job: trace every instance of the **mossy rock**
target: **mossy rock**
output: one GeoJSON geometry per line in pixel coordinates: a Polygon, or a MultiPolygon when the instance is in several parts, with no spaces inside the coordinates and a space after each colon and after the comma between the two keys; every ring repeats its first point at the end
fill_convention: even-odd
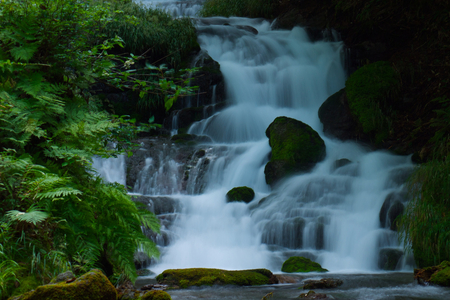
{"type": "Polygon", "coordinates": [[[266,134],[269,139],[269,143],[272,149],[271,160],[266,164],[264,172],[267,184],[272,185],[284,177],[296,172],[304,172],[308,171],[314,167],[316,163],[324,159],[326,151],[324,142],[317,132],[316,132],[308,125],[300,121],[291,118],[283,117],[277,117],[269,126],[266,131],[266,134]]]}
{"type": "Polygon", "coordinates": [[[263,285],[267,284],[278,283],[276,278],[269,270],[265,269],[244,270],[232,271],[218,269],[198,268],[191,268],[189,269],[172,269],[166,270],[155,278],[159,282],[157,283],[168,285],[172,288],[187,288],[191,286],[201,286],[205,285],[209,286],[216,285],[233,285],[244,286],[263,285]]]}
{"type": "Polygon", "coordinates": [[[384,61],[381,61],[366,65],[359,69],[350,76],[346,82],[346,92],[348,99],[348,104],[351,112],[357,121],[364,133],[369,134],[374,137],[375,144],[380,144],[383,140],[389,136],[390,126],[390,113],[391,107],[388,103],[394,98],[399,88],[399,78],[396,72],[389,62],[384,61]]]}
{"type": "Polygon", "coordinates": [[[281,270],[282,272],[293,273],[297,273],[302,272],[300,273],[313,272],[328,272],[328,270],[321,267],[322,266],[318,263],[310,260],[310,259],[303,257],[293,256],[295,257],[291,257],[283,263],[281,270]]]}
{"type": "Polygon", "coordinates": [[[240,187],[236,187],[232,189],[226,194],[227,200],[227,202],[237,202],[242,201],[246,203],[250,202],[254,199],[255,195],[254,191],[251,188],[244,186],[240,187]]]}
{"type": "Polygon", "coordinates": [[[34,290],[10,299],[13,300],[40,300],[44,299],[61,300],[117,300],[117,291],[105,275],[99,269],[94,269],[70,283],[65,283],[65,282],[40,286],[34,290]]]}
{"type": "Polygon", "coordinates": [[[166,292],[161,290],[153,290],[146,293],[142,296],[141,300],[170,300],[172,299],[170,295],[166,292]]]}
{"type": "Polygon", "coordinates": [[[414,278],[418,280],[419,284],[431,284],[450,287],[450,261],[443,261],[440,265],[436,266],[429,267],[421,269],[414,269],[414,278]]]}

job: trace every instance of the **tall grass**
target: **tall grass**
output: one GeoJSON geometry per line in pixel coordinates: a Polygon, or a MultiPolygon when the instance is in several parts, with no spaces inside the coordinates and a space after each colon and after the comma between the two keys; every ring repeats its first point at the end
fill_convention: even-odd
{"type": "Polygon", "coordinates": [[[207,0],[199,14],[203,17],[218,16],[231,17],[229,16],[250,17],[260,17],[269,19],[274,18],[273,11],[277,2],[273,0],[207,0]]]}
{"type": "Polygon", "coordinates": [[[109,4],[112,12],[112,21],[108,23],[103,32],[109,37],[119,36],[124,40],[125,51],[138,55],[145,53],[153,59],[150,63],[163,58],[168,62],[175,65],[180,63],[184,56],[188,54],[194,47],[197,47],[196,34],[192,21],[188,18],[173,19],[169,14],[161,10],[151,8],[132,2],[113,2],[109,4]]]}

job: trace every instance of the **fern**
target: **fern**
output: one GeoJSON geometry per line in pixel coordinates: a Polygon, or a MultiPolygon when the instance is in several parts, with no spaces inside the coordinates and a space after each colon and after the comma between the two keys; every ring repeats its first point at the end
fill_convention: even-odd
{"type": "Polygon", "coordinates": [[[15,222],[20,222],[33,223],[31,224],[35,225],[38,223],[42,222],[48,218],[50,214],[37,210],[36,206],[32,206],[26,211],[28,212],[23,212],[15,210],[7,211],[6,216],[10,221],[15,222]]]}

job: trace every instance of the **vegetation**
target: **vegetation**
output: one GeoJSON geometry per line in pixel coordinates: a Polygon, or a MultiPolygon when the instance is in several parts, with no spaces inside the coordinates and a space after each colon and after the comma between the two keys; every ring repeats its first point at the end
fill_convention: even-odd
{"type": "Polygon", "coordinates": [[[277,282],[273,282],[273,274],[267,269],[242,270],[238,271],[230,271],[217,269],[195,268],[190,269],[174,269],[166,270],[155,278],[161,284],[166,284],[172,287],[185,288],[192,286],[198,286],[207,285],[211,286],[215,284],[226,285],[237,285],[241,286],[256,285],[262,285],[277,282]]]}
{"type": "Polygon", "coordinates": [[[302,272],[302,273],[309,272],[327,272],[329,271],[323,268],[316,262],[314,262],[307,258],[303,257],[293,256],[295,257],[291,257],[283,263],[281,270],[283,272],[291,273],[295,273],[302,272]]]}
{"type": "Polygon", "coordinates": [[[206,0],[200,14],[202,17],[221,16],[228,17],[232,16],[245,17],[254,17],[252,18],[261,17],[271,19],[275,17],[273,14],[273,9],[276,5],[276,1],[272,0],[206,0]]]}
{"type": "Polygon", "coordinates": [[[380,144],[383,140],[389,136],[389,131],[392,130],[392,120],[390,103],[397,94],[399,86],[398,76],[392,67],[389,62],[381,61],[366,65],[359,69],[350,76],[346,82],[346,90],[349,106],[353,116],[355,116],[362,128],[363,132],[375,136],[375,144],[380,144]]]}
{"type": "MultiPolygon", "coordinates": [[[[119,89],[135,90],[142,98],[150,93],[162,94],[167,110],[180,95],[190,92],[185,86],[187,81],[178,82],[171,78],[167,67],[156,67],[144,62],[142,69],[130,67],[145,59],[145,55],[114,55],[124,43],[123,39],[111,33],[112,23],[139,26],[141,19],[116,10],[118,2],[67,0],[5,0],[0,3],[0,201],[0,300],[15,292],[20,293],[49,281],[56,274],[70,269],[76,274],[84,273],[93,267],[98,267],[114,281],[127,278],[133,280],[137,277],[132,255],[138,249],[151,256],[159,255],[156,246],[141,232],[141,225],[158,232],[159,224],[156,216],[133,203],[124,186],[104,182],[96,176],[91,164],[93,155],[105,157],[114,156],[129,150],[137,132],[154,127],[150,125],[136,126],[133,120],[111,115],[102,110],[102,103],[93,91],[93,86],[101,83],[119,89]],[[111,148],[112,141],[117,147],[111,148]]],[[[126,40],[125,44],[139,51],[139,47],[126,40]]],[[[167,46],[168,51],[177,45],[167,46]]]]}

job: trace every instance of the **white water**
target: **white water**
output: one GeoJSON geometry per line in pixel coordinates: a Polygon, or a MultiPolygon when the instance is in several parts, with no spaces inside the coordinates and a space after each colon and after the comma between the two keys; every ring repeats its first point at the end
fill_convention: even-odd
{"type": "MultiPolygon", "coordinates": [[[[168,168],[161,168],[175,173],[157,175],[173,178],[173,183],[163,188],[156,186],[155,173],[142,175],[153,178],[147,181],[141,176],[138,191],[153,195],[163,192],[179,200],[183,207],[173,228],[176,239],[163,249],[159,263],[151,268],[156,274],[168,268],[207,267],[228,269],[266,268],[279,272],[283,260],[293,255],[303,255],[315,260],[331,271],[340,272],[370,272],[378,270],[378,253],[381,248],[401,248],[393,231],[380,228],[379,212],[385,198],[389,193],[402,190],[401,184],[396,184],[395,174],[411,168],[410,158],[397,156],[381,151],[373,152],[353,142],[339,142],[323,136],[322,127],[317,115],[318,108],[327,97],[345,85],[345,72],[343,68],[342,42],[310,42],[306,32],[299,27],[289,31],[272,30],[268,21],[239,18],[213,18],[198,20],[199,43],[220,65],[226,81],[228,99],[233,105],[206,120],[194,124],[188,133],[210,136],[215,143],[206,147],[206,157],[211,161],[202,182],[205,187],[203,193],[195,195],[197,181],[190,181],[187,192],[181,191],[174,160],[167,157],[168,168]],[[270,150],[265,133],[266,128],[278,116],[287,116],[303,121],[319,132],[325,141],[327,149],[327,158],[310,173],[291,177],[273,190],[265,183],[264,170],[270,150]],[[225,195],[231,188],[244,185],[255,189],[256,197],[250,204],[226,203],[225,195]],[[335,169],[335,161],[343,158],[350,159],[351,164],[335,169]],[[251,26],[259,30],[257,35],[243,29],[240,25],[251,26]]],[[[147,170],[151,170],[152,159],[148,159],[147,170]]]]}

